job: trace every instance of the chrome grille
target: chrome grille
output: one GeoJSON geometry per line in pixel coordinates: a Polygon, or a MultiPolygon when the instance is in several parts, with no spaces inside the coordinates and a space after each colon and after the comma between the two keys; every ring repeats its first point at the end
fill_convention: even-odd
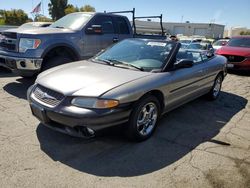
{"type": "Polygon", "coordinates": [[[46,105],[51,107],[55,107],[56,106],[63,100],[64,96],[64,95],[60,93],[44,87],[40,85],[37,85],[33,92],[33,96],[36,97],[34,98],[40,101],[46,105]]]}
{"type": "Polygon", "coordinates": [[[8,32],[3,32],[1,33],[0,34],[0,48],[11,51],[16,51],[17,39],[17,35],[16,33],[8,32]]]}
{"type": "Polygon", "coordinates": [[[245,60],[245,57],[243,56],[227,55],[222,55],[225,56],[227,58],[228,62],[241,62],[245,60]]]}

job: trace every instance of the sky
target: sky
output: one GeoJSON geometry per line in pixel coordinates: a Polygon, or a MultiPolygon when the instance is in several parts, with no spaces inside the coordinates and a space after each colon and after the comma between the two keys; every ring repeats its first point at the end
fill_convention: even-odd
{"type": "MultiPolygon", "coordinates": [[[[136,8],[136,16],[141,16],[158,15],[163,14],[163,21],[172,22],[184,22],[186,21],[202,23],[209,23],[211,22],[225,25],[228,28],[237,26],[246,27],[250,28],[250,0],[182,0],[155,0],[151,1],[147,0],[68,0],[68,3],[79,6],[80,7],[84,5],[89,4],[95,8],[97,12],[102,12],[105,10],[109,11],[132,10],[132,8],[136,8]]],[[[0,0],[0,9],[6,9],[6,10],[14,8],[17,9],[23,9],[27,13],[31,12],[33,7],[34,7],[42,0],[0,0]]],[[[49,17],[48,10],[48,4],[51,0],[43,0],[44,10],[44,14],[49,17]]],[[[32,16],[29,14],[30,18],[32,16]]]]}

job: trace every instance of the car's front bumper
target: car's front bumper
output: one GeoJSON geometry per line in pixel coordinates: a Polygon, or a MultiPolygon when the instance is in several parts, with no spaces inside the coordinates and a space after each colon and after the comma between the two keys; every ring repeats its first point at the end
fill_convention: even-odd
{"type": "Polygon", "coordinates": [[[74,136],[83,137],[93,137],[95,132],[109,127],[119,125],[125,123],[129,120],[130,112],[131,114],[132,104],[125,104],[115,108],[111,109],[85,109],[70,105],[67,105],[63,102],[57,106],[53,108],[48,107],[38,102],[31,97],[32,87],[28,91],[28,98],[33,115],[39,119],[41,123],[52,129],[74,136]]]}
{"type": "Polygon", "coordinates": [[[232,70],[248,70],[249,72],[250,68],[250,58],[246,58],[244,61],[240,62],[228,62],[227,65],[227,69],[232,70]]]}
{"type": "Polygon", "coordinates": [[[13,72],[30,74],[34,74],[39,72],[41,68],[41,66],[43,59],[39,58],[33,58],[19,57],[3,55],[0,54],[0,66],[2,66],[11,69],[13,72]]]}

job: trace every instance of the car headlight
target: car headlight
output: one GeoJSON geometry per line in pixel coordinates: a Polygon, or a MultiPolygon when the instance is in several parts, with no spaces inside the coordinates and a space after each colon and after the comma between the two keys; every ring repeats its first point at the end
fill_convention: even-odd
{"type": "Polygon", "coordinates": [[[19,46],[19,52],[24,52],[22,53],[26,52],[26,50],[30,49],[34,49],[38,48],[41,43],[41,40],[39,39],[21,38],[20,37],[19,46]]]}
{"type": "Polygon", "coordinates": [[[90,98],[76,97],[71,101],[72,105],[84,108],[91,108],[102,109],[111,108],[115,107],[119,105],[119,101],[110,99],[104,99],[90,98]]]}

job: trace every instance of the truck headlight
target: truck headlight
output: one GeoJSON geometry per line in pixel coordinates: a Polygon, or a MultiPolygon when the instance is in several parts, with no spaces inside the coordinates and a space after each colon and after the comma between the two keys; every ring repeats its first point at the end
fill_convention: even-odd
{"type": "Polygon", "coordinates": [[[39,39],[21,38],[20,37],[19,46],[19,52],[24,52],[22,53],[26,52],[26,50],[30,49],[34,49],[38,48],[41,43],[41,40],[39,39]]]}
{"type": "Polygon", "coordinates": [[[110,99],[102,99],[92,98],[76,97],[71,101],[72,105],[84,108],[89,108],[104,109],[111,108],[115,107],[119,105],[119,101],[110,99]]]}

